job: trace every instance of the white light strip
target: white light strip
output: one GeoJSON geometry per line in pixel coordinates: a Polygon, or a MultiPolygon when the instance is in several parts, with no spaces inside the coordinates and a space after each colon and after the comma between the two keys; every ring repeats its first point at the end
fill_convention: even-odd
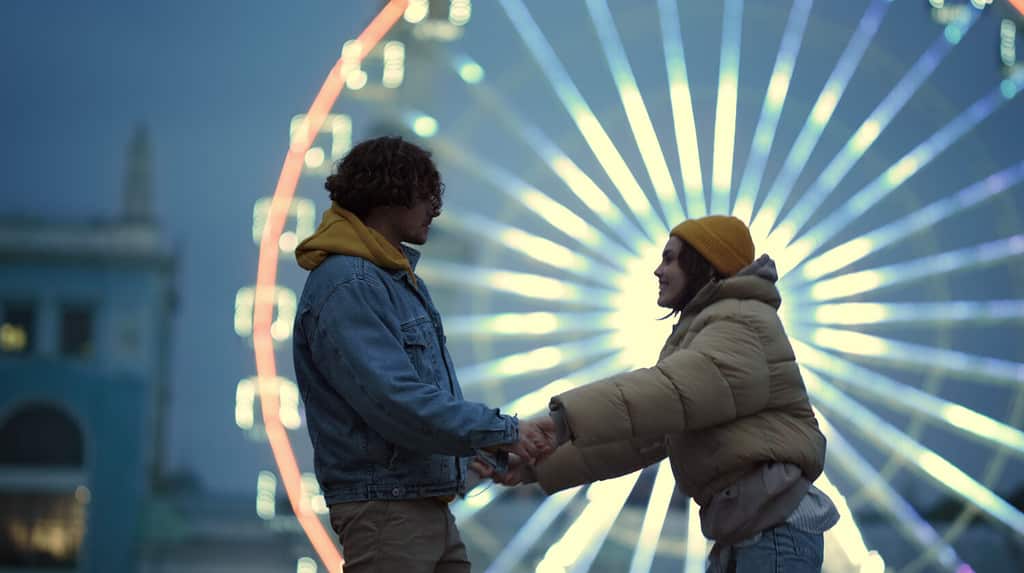
{"type": "Polygon", "coordinates": [[[650,571],[673,494],[676,489],[676,483],[668,460],[664,460],[658,464],[655,481],[648,499],[648,504],[641,527],[638,540],[635,547],[629,570],[630,573],[646,573],[650,571]]]}
{"type": "Polygon", "coordinates": [[[664,222],[658,220],[649,200],[598,119],[584,99],[561,62],[521,0],[501,0],[501,4],[513,25],[547,78],[575,124],[627,204],[651,238],[661,237],[668,229],[664,222]]]}
{"type": "Polygon", "coordinates": [[[743,10],[742,0],[725,0],[717,100],[716,107],[712,178],[711,210],[712,214],[724,214],[729,213],[735,141],[735,136],[743,10]]]}
{"type": "Polygon", "coordinates": [[[703,180],[691,93],[688,78],[683,45],[679,24],[678,8],[676,0],[658,0],[658,7],[673,116],[673,122],[684,188],[687,215],[692,218],[701,217],[708,213],[704,193],[703,180]]]}
{"type": "Polygon", "coordinates": [[[506,542],[504,547],[487,568],[485,573],[505,573],[519,570],[527,553],[540,539],[542,535],[564,511],[566,507],[581,490],[582,486],[572,488],[555,493],[545,499],[523,526],[519,528],[514,536],[506,542]]]}
{"type": "Polygon", "coordinates": [[[665,157],[632,70],[624,47],[615,27],[614,21],[606,0],[587,0],[588,8],[599,37],[630,126],[639,149],[643,161],[653,185],[661,207],[669,226],[673,226],[683,221],[684,215],[665,157]]]}
{"type": "Polygon", "coordinates": [[[1024,535],[1024,514],[979,482],[965,473],[959,468],[857,403],[810,371],[806,371],[804,377],[808,390],[816,404],[824,407],[835,417],[849,421],[863,438],[909,463],[909,467],[955,497],[969,503],[988,516],[1013,530],[1018,535],[1024,535]]]}

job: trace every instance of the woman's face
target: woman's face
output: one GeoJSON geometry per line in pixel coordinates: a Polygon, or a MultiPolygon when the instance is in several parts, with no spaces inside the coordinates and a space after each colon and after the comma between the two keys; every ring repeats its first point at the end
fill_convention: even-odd
{"type": "Polygon", "coordinates": [[[657,302],[659,306],[675,309],[676,304],[681,298],[685,288],[686,282],[685,274],[679,265],[679,256],[683,243],[679,238],[672,236],[666,243],[662,253],[661,262],[654,272],[659,281],[659,294],[657,302]]]}

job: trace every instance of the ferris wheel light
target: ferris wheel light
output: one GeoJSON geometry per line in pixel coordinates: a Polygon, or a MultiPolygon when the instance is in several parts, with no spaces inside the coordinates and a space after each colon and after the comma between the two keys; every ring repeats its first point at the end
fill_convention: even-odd
{"type": "Polygon", "coordinates": [[[407,7],[403,15],[404,19],[408,22],[414,24],[418,23],[425,19],[429,11],[429,0],[409,0],[407,7]]]}
{"type": "Polygon", "coordinates": [[[423,114],[415,114],[409,119],[410,127],[417,136],[424,138],[430,138],[437,134],[439,128],[437,120],[430,116],[423,114]]]}
{"type": "Polygon", "coordinates": [[[472,12],[472,7],[471,0],[451,0],[449,11],[449,22],[456,26],[464,26],[469,22],[472,12]]]}
{"type": "Polygon", "coordinates": [[[360,90],[368,83],[368,75],[364,70],[351,70],[346,77],[346,87],[352,90],[360,90]]]}
{"type": "Polygon", "coordinates": [[[477,84],[484,80],[485,73],[483,67],[477,63],[472,61],[467,61],[458,66],[458,74],[467,84],[477,84]]]}
{"type": "Polygon", "coordinates": [[[1018,92],[1020,88],[1016,82],[1011,79],[1007,78],[1002,81],[1000,85],[1000,89],[1003,96],[1008,100],[1014,98],[1018,92]]]}
{"type": "Polygon", "coordinates": [[[276,513],[276,501],[277,479],[274,473],[265,470],[258,473],[257,486],[257,514],[261,519],[268,520],[273,519],[276,513]]]}
{"type": "Polygon", "coordinates": [[[319,147],[313,147],[306,151],[304,159],[305,163],[308,168],[315,169],[323,165],[325,158],[325,154],[323,149],[319,147]]]}
{"type": "MultiPolygon", "coordinates": [[[[1024,254],[1024,236],[928,256],[921,263],[898,258],[882,262],[883,266],[852,274],[852,264],[916,232],[932,232],[930,226],[1013,186],[1012,177],[953,195],[945,188],[941,200],[881,226],[881,220],[860,217],[888,194],[914,193],[905,183],[952,144],[970,131],[1022,88],[1022,73],[994,80],[981,100],[960,108],[957,118],[935,133],[923,133],[925,141],[906,156],[886,156],[881,149],[870,160],[885,159],[887,170],[828,213],[818,213],[826,199],[964,36],[978,13],[963,1],[930,0],[937,12],[946,11],[933,43],[846,142],[846,144],[808,189],[792,189],[793,201],[788,200],[790,178],[815,178],[800,158],[814,152],[819,137],[834,114],[839,122],[846,105],[840,104],[851,73],[860,66],[858,52],[868,45],[889,0],[874,0],[810,113],[799,115],[795,127],[803,129],[791,149],[772,190],[783,189],[785,196],[770,192],[762,196],[762,179],[769,153],[774,157],[775,127],[781,118],[812,0],[794,0],[774,69],[765,91],[755,134],[744,142],[732,135],[734,147],[751,144],[732,212],[750,223],[760,253],[766,250],[776,259],[782,280],[778,288],[787,302],[780,315],[791,338],[815,343],[828,355],[817,362],[798,351],[802,367],[818,368],[821,375],[835,379],[835,389],[857,387],[857,400],[835,393],[831,382],[808,382],[814,400],[823,399],[840,407],[833,415],[869,434],[878,424],[870,417],[877,405],[919,416],[943,430],[953,430],[981,442],[994,459],[1000,459],[1012,444],[1016,455],[1024,448],[1024,434],[1009,425],[941,398],[930,388],[916,389],[917,380],[882,379],[873,367],[857,370],[860,364],[880,365],[887,369],[926,370],[951,375],[960,381],[999,383],[1019,386],[1024,381],[1024,364],[961,353],[953,343],[910,344],[905,331],[935,324],[959,328],[962,323],[987,327],[1024,317],[1024,300],[879,303],[879,302],[818,302],[857,294],[864,301],[874,301],[875,291],[932,275],[943,275],[1024,254]],[[838,233],[855,221],[874,226],[847,236],[838,233]],[[869,395],[871,408],[845,408],[847,401],[857,404],[862,395],[869,395]],[[901,333],[894,337],[868,336],[857,329],[877,334],[876,327],[901,333]],[[761,214],[753,211],[763,197],[761,214]]],[[[502,195],[527,207],[529,214],[554,227],[542,230],[526,225],[521,229],[478,214],[476,224],[466,224],[462,214],[448,215],[459,219],[458,232],[475,240],[484,228],[527,272],[429,260],[417,270],[429,282],[518,298],[512,304],[517,312],[496,312],[501,309],[498,301],[446,322],[448,336],[461,336],[464,340],[482,332],[502,337],[518,354],[498,353],[474,348],[474,353],[490,354],[460,371],[469,375],[464,387],[494,383],[489,393],[501,390],[503,398],[515,407],[502,410],[525,415],[524,410],[543,413],[552,394],[634,367],[650,365],[654,359],[643,358],[633,348],[658,347],[665,336],[654,336],[659,341],[637,343],[640,338],[625,332],[650,332],[651,320],[620,311],[636,300],[650,301],[650,296],[629,296],[622,274],[635,275],[636,292],[648,292],[655,288],[646,264],[633,264],[652,239],[660,240],[659,215],[665,215],[664,203],[656,210],[651,199],[662,199],[649,163],[642,198],[648,199],[648,206],[630,200],[636,166],[634,149],[620,166],[614,146],[621,145],[611,130],[604,133],[605,116],[593,113],[569,76],[575,69],[563,69],[559,56],[517,0],[501,0],[516,29],[620,195],[613,203],[602,188],[608,185],[603,172],[595,179],[570,159],[543,130],[553,128],[551,124],[537,125],[513,111],[518,102],[506,103],[498,82],[484,83],[484,68],[470,60],[453,56],[449,77],[477,98],[481,108],[494,112],[503,125],[546,164],[589,211],[585,212],[553,192],[549,197],[515,175],[502,175],[504,158],[491,167],[475,150],[455,149],[464,159],[444,157],[438,147],[469,145],[463,134],[447,131],[430,142],[436,156],[493,184],[502,195]],[[560,376],[558,381],[520,395],[512,389],[560,376]],[[523,375],[525,378],[506,385],[495,377],[523,375]],[[512,345],[537,342],[526,352],[512,345]],[[608,371],[600,374],[591,368],[599,363],[608,371]],[[552,313],[555,303],[569,305],[552,313]],[[551,368],[551,377],[537,368],[551,368]]],[[[862,444],[843,452],[830,435],[830,470],[839,468],[861,486],[855,498],[873,505],[890,521],[895,530],[918,545],[914,550],[948,570],[965,573],[971,570],[950,547],[958,532],[943,540],[928,521],[934,518],[920,516],[906,500],[904,491],[886,487],[877,470],[869,480],[856,472],[874,470],[873,462],[861,461],[866,466],[850,471],[862,444]]],[[[681,178],[686,190],[676,207],[684,206],[688,216],[699,216],[706,210],[696,130],[686,130],[687,116],[693,126],[693,105],[683,55],[676,0],[658,0],[679,161],[674,176],[681,178]]],[[[962,461],[956,457],[940,458],[953,452],[940,449],[934,454],[914,442],[920,435],[908,427],[883,428],[884,440],[866,439],[892,461],[918,470],[918,480],[941,482],[941,476],[962,461]]],[[[555,548],[545,533],[553,533],[557,540],[564,530],[564,524],[554,525],[560,511],[551,500],[531,504],[537,510],[518,531],[490,566],[501,572],[522,564],[536,542],[555,548]],[[563,531],[540,527],[542,521],[563,531]],[[511,566],[498,563],[503,555],[511,566]]],[[[575,534],[562,536],[557,544],[568,559],[558,563],[559,569],[586,570],[599,551],[613,523],[599,522],[596,509],[587,514],[596,518],[579,520],[569,528],[575,534]]],[[[864,508],[839,510],[843,517],[839,526],[826,534],[826,545],[834,550],[826,566],[844,563],[838,555],[853,555],[850,570],[884,571],[883,556],[849,536],[864,508]]],[[[294,401],[283,388],[266,397],[272,410],[266,420],[268,439],[281,469],[278,478],[294,504],[296,480],[293,464],[281,464],[279,451],[290,446],[282,427],[292,430],[299,415],[285,410],[285,403],[294,401]]],[[[636,540],[632,572],[648,569],[642,565],[664,544],[675,539],[659,539],[659,513],[670,497],[667,487],[649,495],[642,530],[636,540]]],[[[642,159],[666,140],[643,143],[630,115],[644,114],[641,85],[613,61],[618,55],[607,56],[642,159]]],[[[1015,528],[1020,516],[1008,512],[997,495],[977,488],[976,482],[956,480],[955,487],[966,486],[969,494],[946,492],[965,507],[973,505],[1015,528]]],[[[265,219],[281,216],[281,205],[265,211],[258,226],[254,212],[254,238],[261,242],[261,277],[267,244],[279,246],[282,253],[308,233],[293,231],[289,220],[264,245],[262,229],[276,227],[265,219]]],[[[434,23],[462,32],[430,5],[449,4],[425,0],[393,2],[395,19],[415,17],[415,5],[422,5],[427,22],[411,27],[413,38],[434,23]]],[[[337,571],[336,547],[307,511],[295,512],[329,571],[337,571]]],[[[694,507],[690,515],[686,554],[673,556],[685,560],[687,572],[702,570],[706,553],[694,507]]],[[[474,488],[468,498],[451,506],[459,521],[469,518],[505,493],[501,488],[474,488]]],[[[255,330],[264,332],[263,341],[256,341],[257,369],[261,372],[274,365],[267,346],[281,334],[275,320],[257,318],[255,330]]],[[[313,175],[307,151],[317,137],[299,123],[290,159],[304,175],[313,175]]],[[[243,299],[236,310],[236,326],[252,331],[254,303],[243,299]]],[[[714,202],[728,197],[721,190],[732,191],[721,179],[734,169],[714,169],[710,196],[714,202]]],[[[418,119],[427,118],[422,127],[438,132],[437,119],[397,110],[413,132],[418,119]]],[[[329,79],[341,86],[343,80],[364,74],[357,61],[341,76],[335,71],[329,79]]],[[[320,167],[336,159],[334,148],[320,142],[320,167]]],[[[618,52],[606,33],[597,30],[604,53],[618,52]]],[[[721,81],[729,71],[724,55],[719,70],[711,70],[711,88],[716,74],[721,81]]],[[[731,79],[735,84],[749,88],[750,78],[740,76],[738,69],[731,79]]],[[[838,506],[845,501],[837,490],[823,488],[838,506]]],[[[744,92],[727,107],[744,106],[744,92]]],[[[252,415],[256,396],[250,391],[248,413],[252,415]]],[[[588,0],[588,5],[601,7],[606,0],[588,0]]],[[[726,156],[705,158],[706,165],[726,156]]],[[[707,106],[714,116],[715,98],[707,106]]],[[[304,499],[304,508],[316,500],[304,499]]],[[[554,563],[547,559],[540,570],[554,563]]]]}
{"type": "Polygon", "coordinates": [[[297,560],[296,569],[296,573],[317,573],[317,567],[316,562],[312,559],[308,557],[302,557],[297,560]]]}

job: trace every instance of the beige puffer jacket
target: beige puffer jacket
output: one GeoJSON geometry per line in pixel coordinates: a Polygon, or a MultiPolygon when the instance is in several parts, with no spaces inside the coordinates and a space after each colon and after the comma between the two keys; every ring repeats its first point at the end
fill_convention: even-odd
{"type": "Polygon", "coordinates": [[[663,348],[656,366],[621,374],[553,397],[552,404],[563,409],[574,440],[562,446],[535,468],[539,484],[549,493],[584,483],[623,475],[654,463],[668,455],[677,481],[682,491],[704,506],[713,496],[764,461],[788,462],[799,466],[811,482],[823,471],[826,443],[814,417],[794,354],[777,313],[781,298],[775,284],[777,276],[773,261],[765,255],[735,276],[706,285],[688,306],[663,348]]]}

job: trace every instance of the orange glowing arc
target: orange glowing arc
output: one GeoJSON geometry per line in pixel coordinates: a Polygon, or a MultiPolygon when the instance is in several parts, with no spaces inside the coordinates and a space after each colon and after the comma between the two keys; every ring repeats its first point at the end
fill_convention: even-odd
{"type": "MultiPolygon", "coordinates": [[[[260,380],[272,380],[276,375],[275,358],[270,330],[273,313],[273,304],[280,236],[302,169],[305,155],[339,95],[345,82],[345,73],[356,65],[373,49],[404,13],[408,0],[391,0],[356,39],[363,48],[351,59],[340,58],[329,72],[306,116],[305,132],[295,139],[288,151],[276,186],[260,244],[254,309],[253,338],[257,374],[260,380]]],[[[278,470],[294,513],[326,570],[334,573],[344,562],[332,539],[316,515],[301,506],[301,474],[288,437],[278,415],[279,402],[276,394],[265,389],[271,384],[258,384],[262,414],[267,435],[278,470]]]]}
{"type": "Polygon", "coordinates": [[[1024,15],[1024,0],[1009,0],[1009,3],[1022,15],[1024,15]]]}

